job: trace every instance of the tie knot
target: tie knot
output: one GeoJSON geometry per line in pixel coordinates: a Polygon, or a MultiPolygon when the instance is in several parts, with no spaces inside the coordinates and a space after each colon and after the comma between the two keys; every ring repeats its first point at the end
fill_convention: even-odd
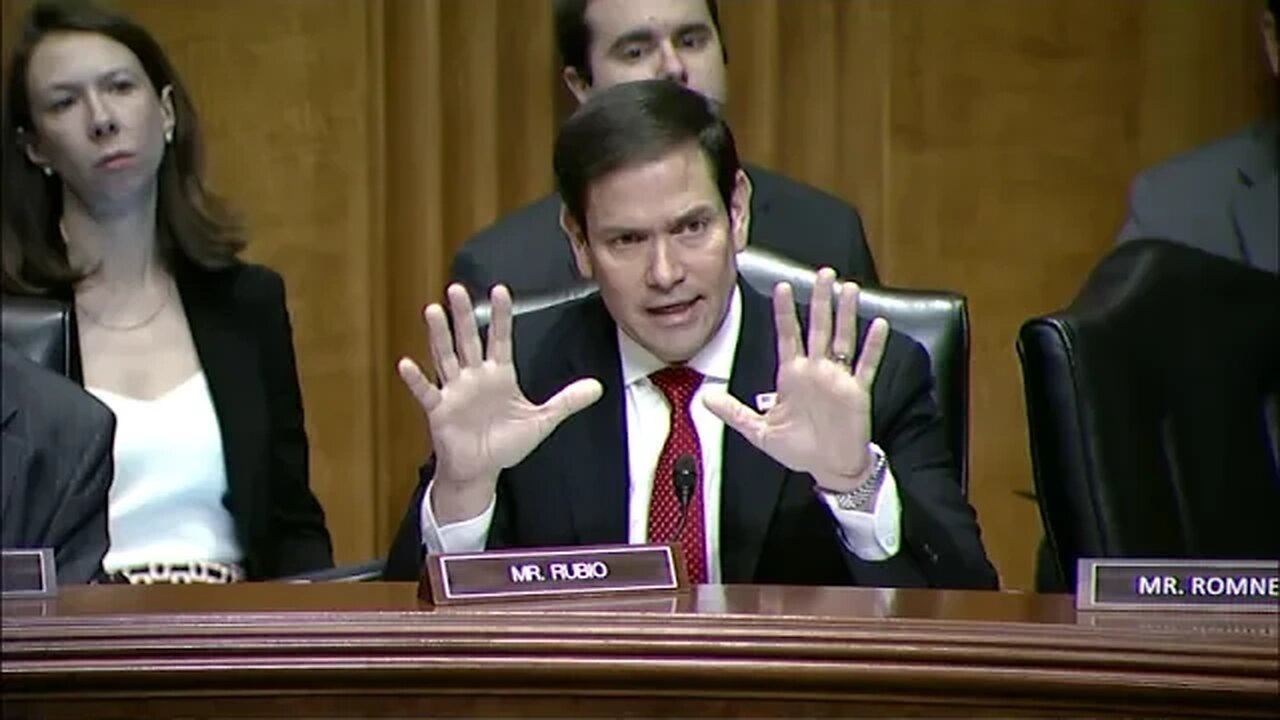
{"type": "Polygon", "coordinates": [[[687,409],[694,393],[700,385],[703,379],[703,375],[697,371],[686,366],[669,366],[653,373],[649,376],[651,381],[663,392],[672,408],[680,408],[687,409]]]}

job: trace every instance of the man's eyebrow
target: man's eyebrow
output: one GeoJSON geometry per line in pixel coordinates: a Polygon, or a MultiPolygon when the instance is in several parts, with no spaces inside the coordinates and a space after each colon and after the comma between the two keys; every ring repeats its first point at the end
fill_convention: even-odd
{"type": "Polygon", "coordinates": [[[680,35],[696,31],[701,32],[710,32],[711,28],[706,22],[698,21],[682,24],[676,28],[675,34],[680,35]]]}
{"type": "Polygon", "coordinates": [[[715,210],[711,204],[707,203],[703,203],[690,208],[677,216],[669,223],[669,227],[678,227],[694,220],[705,220],[714,216],[715,210]]]}
{"type": "Polygon", "coordinates": [[[652,41],[654,34],[650,29],[644,28],[629,31],[619,36],[611,45],[611,49],[615,49],[631,43],[652,41]]]}

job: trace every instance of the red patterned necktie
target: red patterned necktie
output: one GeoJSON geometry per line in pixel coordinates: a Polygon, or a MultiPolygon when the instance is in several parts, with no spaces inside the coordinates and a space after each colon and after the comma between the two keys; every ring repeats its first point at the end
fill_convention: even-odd
{"type": "Polygon", "coordinates": [[[671,366],[653,373],[649,379],[664,393],[671,409],[670,430],[659,457],[654,478],[648,529],[648,542],[663,543],[678,540],[681,544],[691,583],[707,583],[706,547],[703,517],[702,462],[700,444],[690,412],[690,401],[703,379],[701,373],[684,366],[671,366]],[[681,529],[681,508],[675,490],[674,476],[677,458],[691,456],[696,466],[695,482],[692,495],[684,511],[687,515],[681,529]]]}

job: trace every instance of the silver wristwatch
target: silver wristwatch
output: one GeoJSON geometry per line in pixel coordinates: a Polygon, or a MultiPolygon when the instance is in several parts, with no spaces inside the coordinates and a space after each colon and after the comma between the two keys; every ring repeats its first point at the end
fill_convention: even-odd
{"type": "Polygon", "coordinates": [[[884,481],[888,467],[886,454],[876,444],[869,444],[868,449],[872,457],[872,470],[867,480],[851,491],[845,492],[837,492],[818,487],[821,492],[833,498],[840,509],[850,511],[867,511],[867,506],[876,496],[884,481]]]}

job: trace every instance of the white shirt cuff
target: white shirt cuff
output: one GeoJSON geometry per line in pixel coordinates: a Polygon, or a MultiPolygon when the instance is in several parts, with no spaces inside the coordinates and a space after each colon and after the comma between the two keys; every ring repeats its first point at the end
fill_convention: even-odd
{"type": "Polygon", "coordinates": [[[424,493],[420,510],[421,541],[427,553],[479,552],[484,550],[495,509],[496,496],[482,513],[475,517],[441,526],[437,524],[430,502],[433,481],[430,481],[424,493]]]}
{"type": "Polygon", "coordinates": [[[862,560],[871,561],[881,561],[890,559],[898,553],[900,545],[900,530],[901,508],[895,480],[891,468],[886,467],[884,479],[873,501],[872,512],[841,509],[835,497],[827,493],[819,493],[831,510],[838,524],[842,541],[847,549],[862,560]]]}

